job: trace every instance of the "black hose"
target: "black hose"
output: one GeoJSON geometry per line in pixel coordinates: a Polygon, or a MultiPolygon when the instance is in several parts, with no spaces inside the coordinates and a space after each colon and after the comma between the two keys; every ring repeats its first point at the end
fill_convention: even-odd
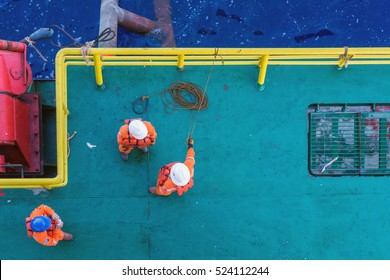
{"type": "Polygon", "coordinates": [[[135,100],[132,105],[133,112],[139,115],[142,114],[143,114],[148,111],[149,99],[148,97],[142,97],[135,100]],[[137,108],[141,108],[141,110],[137,110],[137,108]],[[144,102],[146,103],[143,103],[144,102]]]}

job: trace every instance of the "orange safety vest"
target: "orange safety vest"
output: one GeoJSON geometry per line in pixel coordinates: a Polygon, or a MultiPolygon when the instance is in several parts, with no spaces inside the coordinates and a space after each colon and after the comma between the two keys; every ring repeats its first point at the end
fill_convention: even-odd
{"type": "Polygon", "coordinates": [[[43,245],[48,246],[56,246],[60,240],[64,239],[64,233],[61,229],[56,227],[57,221],[56,221],[50,217],[55,214],[54,210],[50,207],[46,205],[42,204],[33,210],[28,218],[26,218],[26,227],[28,236],[34,238],[34,240],[43,245]],[[36,232],[32,231],[31,226],[31,221],[36,217],[41,215],[45,215],[51,219],[51,225],[48,230],[41,232],[36,232]]]}
{"type": "MultiPolygon", "coordinates": [[[[160,169],[158,176],[158,185],[164,188],[165,189],[164,185],[167,180],[168,180],[172,167],[175,164],[179,162],[174,162],[165,165],[161,168],[160,169]]],[[[189,181],[186,185],[182,186],[176,186],[176,190],[179,196],[180,196],[195,184],[192,178],[191,177],[189,181]]]]}
{"type": "MultiPolygon", "coordinates": [[[[123,133],[120,132],[123,139],[122,141],[122,145],[127,146],[131,146],[135,148],[150,146],[152,143],[150,136],[151,135],[148,135],[143,139],[140,140],[135,138],[136,137],[131,136],[128,126],[127,127],[127,132],[123,133]]],[[[125,120],[125,124],[127,124],[128,125],[131,121],[136,120],[141,120],[142,122],[142,119],[133,119],[129,120],[125,120]]]]}
{"type": "Polygon", "coordinates": [[[167,164],[160,168],[160,170],[158,176],[158,185],[163,186],[166,181],[169,177],[171,169],[174,164],[179,163],[177,162],[172,162],[174,163],[167,164]]]}

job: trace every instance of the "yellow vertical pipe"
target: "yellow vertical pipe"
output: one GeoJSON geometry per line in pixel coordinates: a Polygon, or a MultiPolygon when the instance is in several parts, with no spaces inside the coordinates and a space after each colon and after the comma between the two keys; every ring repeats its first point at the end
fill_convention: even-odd
{"type": "Polygon", "coordinates": [[[259,86],[263,86],[265,81],[266,72],[268,64],[269,55],[263,55],[260,62],[260,70],[259,74],[258,83],[259,86]]]}
{"type": "Polygon", "coordinates": [[[95,70],[96,82],[98,89],[103,90],[105,87],[103,83],[102,65],[101,55],[99,54],[93,54],[94,60],[94,66],[95,70]]]}
{"type": "Polygon", "coordinates": [[[178,67],[181,71],[183,69],[184,65],[184,54],[179,54],[178,61],[178,67]]]}

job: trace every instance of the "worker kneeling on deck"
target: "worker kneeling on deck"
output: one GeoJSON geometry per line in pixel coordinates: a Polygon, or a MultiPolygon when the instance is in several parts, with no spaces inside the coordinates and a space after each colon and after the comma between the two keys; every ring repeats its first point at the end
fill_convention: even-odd
{"type": "Polygon", "coordinates": [[[157,186],[148,188],[150,193],[163,196],[167,196],[176,191],[179,197],[193,187],[194,183],[193,178],[194,174],[195,156],[193,145],[194,142],[192,138],[189,138],[188,143],[188,149],[185,162],[184,163],[176,162],[171,163],[164,166],[160,169],[158,176],[157,186]]]}
{"type": "Polygon", "coordinates": [[[56,246],[60,240],[73,240],[73,235],[62,231],[63,223],[61,219],[57,213],[50,207],[46,205],[42,204],[32,211],[32,212],[28,218],[26,218],[26,224],[28,237],[32,237],[39,243],[46,246],[56,246]]]}
{"type": "Polygon", "coordinates": [[[156,140],[157,134],[154,127],[151,123],[146,121],[142,121],[142,119],[131,119],[129,120],[125,120],[125,124],[121,126],[117,136],[117,141],[119,145],[119,149],[121,156],[123,160],[128,160],[128,155],[133,148],[138,148],[144,152],[148,152],[148,146],[154,145],[156,140]]]}

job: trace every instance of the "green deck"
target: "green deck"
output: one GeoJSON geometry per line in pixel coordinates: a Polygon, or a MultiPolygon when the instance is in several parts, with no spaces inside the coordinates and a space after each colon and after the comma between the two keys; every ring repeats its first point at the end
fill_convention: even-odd
{"type": "Polygon", "coordinates": [[[68,102],[71,114],[68,123],[69,133],[78,132],[70,143],[69,184],[65,187],[34,195],[31,190],[4,190],[6,195],[0,199],[1,223],[0,259],[342,259],[390,259],[390,241],[387,237],[390,227],[390,190],[389,177],[312,177],[308,171],[308,121],[306,110],[311,103],[388,103],[390,83],[388,76],[390,66],[352,66],[339,72],[335,66],[269,66],[267,74],[266,89],[260,93],[256,87],[258,69],[252,66],[242,67],[215,66],[208,87],[209,107],[206,111],[200,112],[194,135],[196,156],[195,186],[180,198],[175,193],[168,198],[149,195],[147,185],[155,183],[158,170],[163,164],[184,159],[186,151],[185,140],[189,129],[190,111],[182,111],[166,114],[158,96],[150,98],[149,119],[155,126],[158,133],[157,144],[150,149],[148,174],[147,155],[133,150],[128,162],[122,161],[117,150],[116,135],[123,119],[137,117],[132,111],[132,102],[138,97],[162,90],[176,80],[192,82],[205,86],[210,67],[189,67],[182,73],[172,67],[108,67],[104,69],[104,77],[107,88],[103,93],[96,90],[94,84],[94,71],[92,67],[69,67],[68,102]],[[65,223],[64,230],[75,234],[75,239],[69,243],[64,241],[54,248],[45,247],[26,237],[24,219],[41,202],[50,205],[59,213],[65,223]],[[87,142],[98,146],[93,149],[88,148],[87,142]]]}

